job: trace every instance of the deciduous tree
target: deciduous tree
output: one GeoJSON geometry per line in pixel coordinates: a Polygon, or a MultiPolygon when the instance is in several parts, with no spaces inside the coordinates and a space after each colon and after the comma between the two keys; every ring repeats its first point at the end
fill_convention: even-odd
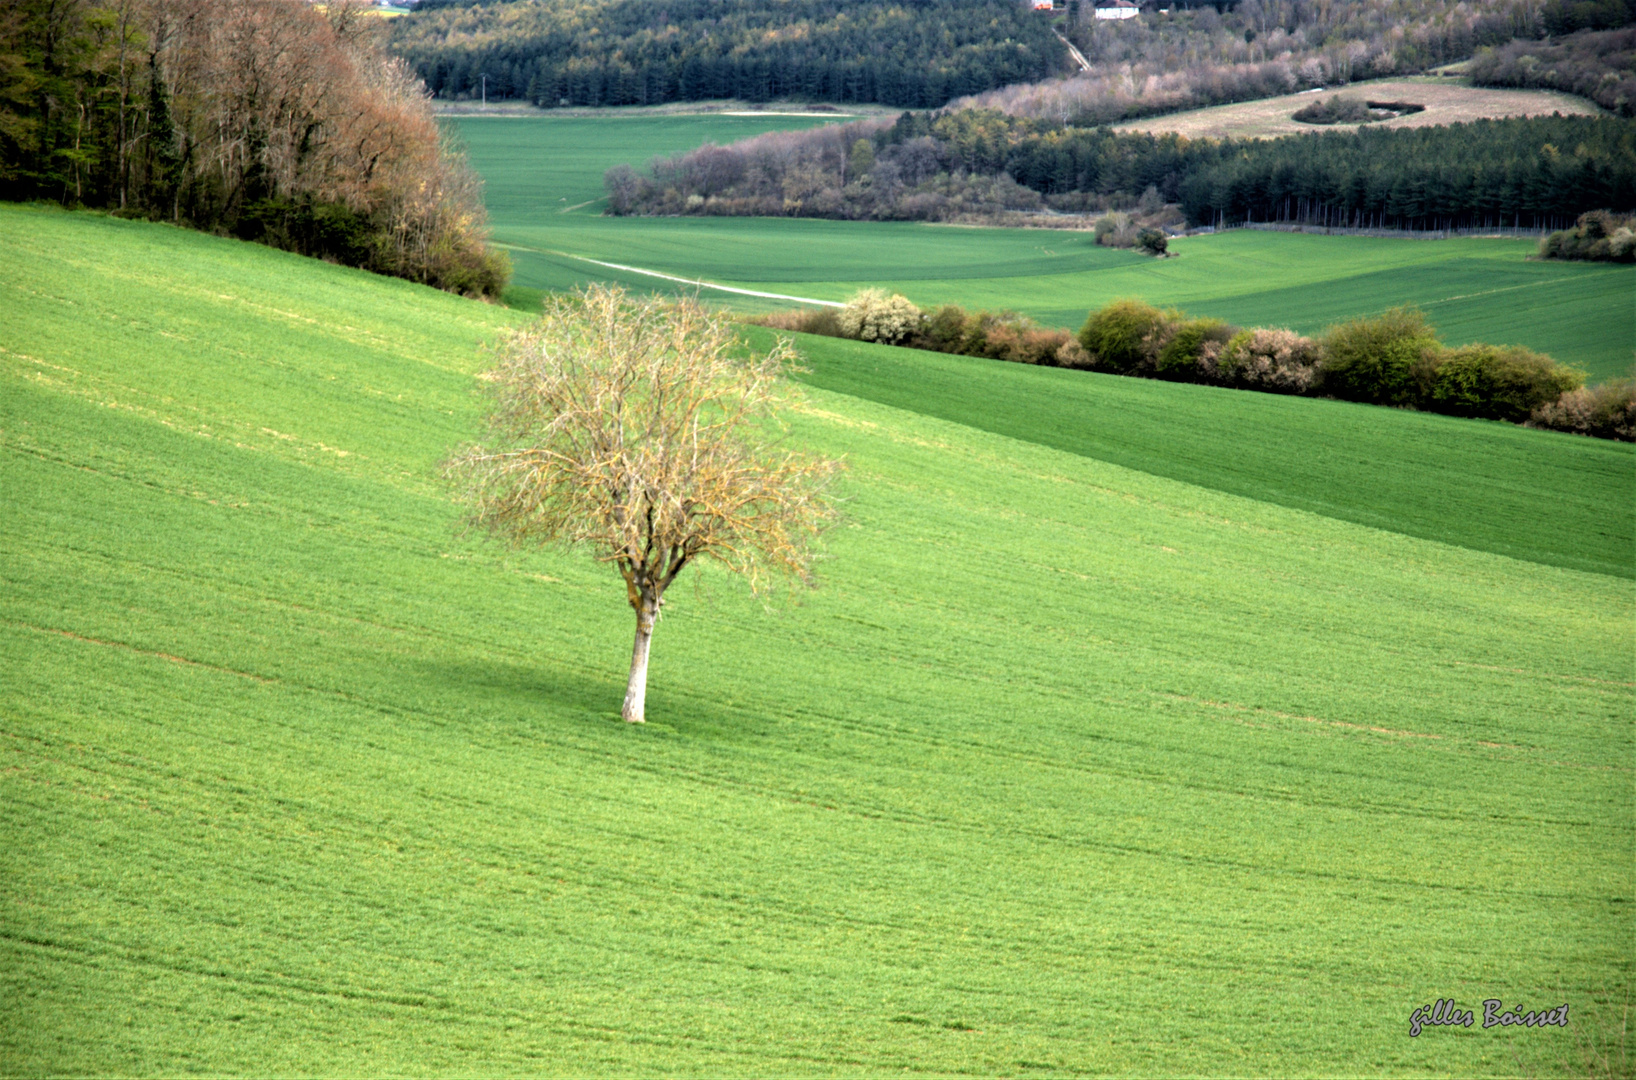
{"type": "Polygon", "coordinates": [[[469,503],[471,523],[515,545],[549,544],[587,548],[620,571],[637,621],[623,718],[643,722],[649,643],[668,588],[691,562],[709,558],[762,588],[778,572],[809,581],[815,539],[836,513],[826,490],[841,463],[786,449],[779,414],[794,404],[794,390],[782,375],[794,354],[786,341],[763,354],[741,359],[732,324],[694,302],[635,298],[617,288],[593,286],[578,295],[551,300],[540,322],[507,338],[487,379],[494,395],[487,441],[456,454],[449,466],[469,503]]]}

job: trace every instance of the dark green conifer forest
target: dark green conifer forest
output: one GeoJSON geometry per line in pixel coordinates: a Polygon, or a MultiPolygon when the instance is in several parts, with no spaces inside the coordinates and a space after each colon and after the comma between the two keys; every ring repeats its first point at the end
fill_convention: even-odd
{"type": "Polygon", "coordinates": [[[757,103],[788,96],[839,103],[878,103],[917,108],[938,107],[952,98],[1066,72],[1070,65],[1066,47],[1051,31],[1050,21],[1013,0],[952,0],[946,3],[844,3],[838,0],[580,0],[573,2],[526,2],[472,6],[427,3],[395,26],[394,46],[438,96],[524,99],[543,107],[642,105],[730,97],[757,103]]]}
{"type": "Polygon", "coordinates": [[[1193,226],[1283,221],[1334,228],[1437,230],[1468,228],[1564,228],[1586,210],[1636,207],[1636,122],[1615,118],[1547,116],[1417,128],[1365,128],[1267,140],[1227,141],[1082,128],[1009,116],[994,110],[968,109],[945,114],[905,113],[892,124],[875,121],[764,136],[655,162],[648,178],[617,169],[607,177],[612,213],[766,214],[854,219],[947,220],[984,212],[1072,210],[1133,202],[1144,192],[1177,204],[1193,226]],[[865,171],[851,151],[861,138],[873,148],[865,171]]]}

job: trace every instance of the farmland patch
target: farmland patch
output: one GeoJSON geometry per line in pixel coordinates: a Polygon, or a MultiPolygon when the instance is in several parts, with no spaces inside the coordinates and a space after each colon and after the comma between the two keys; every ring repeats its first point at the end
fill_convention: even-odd
{"type": "MultiPolygon", "coordinates": [[[[843,301],[863,286],[881,286],[903,292],[919,304],[1018,310],[1050,325],[1077,328],[1088,311],[1125,295],[1243,324],[1283,325],[1304,333],[1406,302],[1424,306],[1450,345],[1478,341],[1524,345],[1586,369],[1596,381],[1625,374],[1631,365],[1636,313],[1627,299],[1636,289],[1636,267],[1566,266],[1528,261],[1535,245],[1529,240],[1456,239],[1434,241],[1280,234],[1244,230],[1172,241],[1175,259],[1159,260],[1097,246],[1089,233],[776,218],[604,218],[599,199],[602,173],[610,165],[771,129],[777,119],[745,120],[743,129],[720,117],[458,120],[476,166],[488,182],[486,197],[496,238],[512,246],[518,285],[562,290],[595,278],[653,290],[654,279],[565,257],[556,252],[749,290],[843,301]]],[[[754,313],[778,307],[779,301],[746,297],[721,301],[754,313]]]]}
{"type": "MultiPolygon", "coordinates": [[[[1400,103],[1424,106],[1419,110],[1404,110],[1394,117],[1374,121],[1371,126],[1422,127],[1519,116],[1578,115],[1602,115],[1603,110],[1581,96],[1553,91],[1474,87],[1457,78],[1423,76],[1411,78],[1376,80],[1347,84],[1337,87],[1175,113],[1113,125],[1117,131],[1172,132],[1191,138],[1267,138],[1313,132],[1313,127],[1292,118],[1296,111],[1336,95],[1390,105],[1400,103]]],[[[1358,124],[1340,123],[1334,128],[1353,128],[1358,124]]]]}

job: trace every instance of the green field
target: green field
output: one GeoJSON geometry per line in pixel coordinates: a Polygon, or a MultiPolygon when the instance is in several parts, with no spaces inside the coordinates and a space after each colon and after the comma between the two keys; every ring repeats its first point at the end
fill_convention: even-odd
{"type": "MultiPolygon", "coordinates": [[[[865,284],[899,289],[922,306],[949,303],[1022,311],[1050,325],[1078,327],[1088,310],[1127,294],[1247,325],[1281,325],[1312,334],[1333,323],[1409,302],[1423,307],[1449,344],[1483,341],[1527,345],[1585,369],[1597,380],[1629,373],[1636,341],[1636,267],[1528,262],[1532,241],[1488,239],[1410,240],[1241,232],[1181,239],[1172,248],[1182,257],[1163,261],[1097,247],[1086,233],[785,219],[609,218],[601,216],[601,172],[616,162],[642,163],[653,156],[803,121],[681,116],[658,118],[482,118],[454,121],[483,177],[495,238],[511,247],[519,286],[559,290],[594,277],[652,289],[657,279],[597,267],[578,256],[731,286],[824,300],[843,300],[865,284]]],[[[791,305],[717,293],[738,309],[760,310],[791,305]]]]}
{"type": "Polygon", "coordinates": [[[259,247],[106,217],[0,206],[0,658],[0,1073],[807,1073],[1492,1075],[1582,1073],[1582,1044],[1615,1022],[1632,980],[1634,591],[1630,579],[1573,568],[1629,555],[1632,447],[1398,411],[1155,384],[1145,400],[1124,380],[928,357],[925,400],[882,403],[905,356],[882,349],[813,348],[811,404],[793,431],[800,445],[848,456],[846,523],[831,536],[819,591],[766,608],[721,577],[678,587],[656,639],[646,728],[618,722],[632,621],[617,576],[580,556],[503,552],[460,537],[435,465],[476,427],[478,348],[517,314],[259,247]],[[1298,507],[1321,500],[1302,461],[1326,448],[1390,469],[1413,498],[1366,526],[1298,507]],[[1408,1039],[1409,1011],[1438,997],[1572,1007],[1569,1029],[1431,1029],[1408,1039]],[[1482,504],[1444,498],[1443,461],[1457,461],[1463,485],[1520,499],[1526,557],[1499,554],[1482,504]],[[1208,473],[1244,398],[1255,402],[1254,469],[1208,473]],[[1451,544],[1409,535],[1441,503],[1451,544]],[[1584,535],[1594,506],[1617,524],[1604,540],[1584,535]],[[1155,441],[1158,406],[1187,418],[1155,441]]]}
{"type": "MultiPolygon", "coordinates": [[[[794,335],[803,350],[807,384],[1184,482],[1395,532],[1553,565],[1636,578],[1636,472],[1629,447],[1597,439],[1547,440],[1514,425],[1417,414],[1413,422],[1375,406],[1319,399],[1299,408],[1278,396],[1004,363],[809,335],[794,335]]],[[[774,332],[757,327],[746,332],[762,348],[771,345],[774,332]]]]}

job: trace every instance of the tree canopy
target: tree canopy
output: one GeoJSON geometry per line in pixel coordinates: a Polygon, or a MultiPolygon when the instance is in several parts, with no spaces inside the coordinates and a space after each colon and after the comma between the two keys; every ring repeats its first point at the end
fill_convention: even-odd
{"type": "Polygon", "coordinates": [[[648,644],[668,587],[696,559],[710,559],[762,589],[776,573],[810,581],[815,539],[836,513],[825,491],[841,463],[786,449],[779,415],[795,403],[795,390],[782,376],[794,354],[785,340],[764,354],[742,358],[733,324],[695,302],[634,297],[617,288],[594,286],[575,296],[552,298],[538,323],[512,334],[500,348],[496,367],[485,376],[493,397],[486,442],[458,452],[448,469],[462,485],[472,524],[512,544],[584,547],[619,571],[638,622],[624,719],[643,721],[648,644]]]}
{"type": "Polygon", "coordinates": [[[320,6],[294,0],[20,0],[0,7],[0,198],[55,200],[219,231],[464,293],[498,293],[510,272],[503,254],[486,248],[479,187],[462,160],[444,145],[418,79],[384,50],[379,21],[345,0],[320,6]]]}

